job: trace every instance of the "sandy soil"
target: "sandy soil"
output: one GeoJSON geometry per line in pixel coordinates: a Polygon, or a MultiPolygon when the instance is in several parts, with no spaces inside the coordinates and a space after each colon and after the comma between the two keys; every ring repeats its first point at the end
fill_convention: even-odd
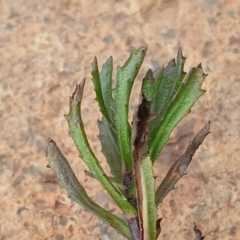
{"type": "Polygon", "coordinates": [[[96,122],[99,117],[98,107],[94,101],[95,97],[90,75],[92,58],[97,55],[100,65],[112,54],[115,65],[122,65],[132,48],[137,48],[143,45],[148,47],[148,53],[132,95],[133,105],[135,107],[142,74],[150,67],[155,68],[164,64],[176,56],[178,46],[182,46],[184,56],[187,56],[186,71],[201,62],[205,72],[209,74],[203,85],[207,92],[194,107],[192,111],[174,131],[169,144],[163,151],[155,168],[158,182],[160,181],[173,161],[181,154],[192,137],[210,119],[212,123],[212,133],[207,138],[195,156],[186,176],[177,185],[175,191],[171,192],[159,209],[158,215],[163,218],[161,239],[193,239],[193,221],[203,232],[207,239],[240,239],[240,202],[239,193],[240,185],[239,162],[240,150],[239,146],[240,94],[240,2],[232,0],[174,0],[170,1],[164,0],[101,1],[59,0],[38,1],[34,0],[0,1],[0,96],[1,100],[0,111],[1,137],[0,152],[0,239],[23,240],[53,239],[58,240],[122,239],[118,234],[102,222],[70,201],[65,190],[54,184],[52,171],[46,168],[47,163],[44,152],[48,137],[53,138],[67,157],[78,177],[91,197],[107,209],[114,212],[118,211],[111,200],[95,180],[89,178],[84,175],[85,165],[78,157],[78,153],[68,133],[68,127],[63,114],[68,112],[68,97],[73,92],[75,83],[86,77],[87,79],[83,104],[83,117],[92,148],[101,160],[103,166],[106,166],[97,137],[98,133],[96,122]]]}

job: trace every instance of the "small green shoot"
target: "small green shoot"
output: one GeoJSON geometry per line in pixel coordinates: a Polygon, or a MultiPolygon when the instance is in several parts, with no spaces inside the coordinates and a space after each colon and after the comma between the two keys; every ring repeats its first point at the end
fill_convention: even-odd
{"type": "MultiPolygon", "coordinates": [[[[117,68],[116,86],[113,90],[112,82],[113,62],[110,56],[100,73],[96,56],[92,63],[92,79],[99,108],[103,118],[98,122],[99,136],[103,153],[111,170],[112,176],[107,176],[90,146],[85,132],[81,114],[81,103],[83,95],[85,80],[78,84],[70,100],[69,112],[65,117],[68,122],[71,136],[79,152],[79,156],[85,163],[89,170],[84,173],[98,181],[110,196],[122,212],[124,218],[122,219],[104,209],[92,200],[78,180],[67,161],[54,141],[49,139],[46,151],[46,155],[49,162],[48,166],[56,173],[56,181],[66,189],[70,198],[85,209],[106,222],[128,240],[156,240],[161,232],[160,224],[161,220],[157,215],[157,209],[167,195],[174,187],[177,182],[185,174],[194,154],[210,131],[210,122],[205,125],[189,144],[184,154],[175,161],[159,186],[155,184],[155,176],[153,172],[153,165],[160,154],[162,149],[167,142],[172,131],[185,116],[190,113],[192,106],[205,91],[200,88],[206,76],[203,72],[201,65],[191,69],[188,73],[184,72],[184,65],[186,58],[182,56],[181,48],[179,49],[177,58],[172,60],[164,67],[156,71],[148,70],[142,82],[139,104],[133,116],[132,124],[128,123],[129,113],[129,103],[132,87],[146,54],[147,49],[143,47],[131,52],[129,57],[123,66],[117,68]]],[[[201,232],[194,222],[195,240],[203,239],[201,232]]]]}

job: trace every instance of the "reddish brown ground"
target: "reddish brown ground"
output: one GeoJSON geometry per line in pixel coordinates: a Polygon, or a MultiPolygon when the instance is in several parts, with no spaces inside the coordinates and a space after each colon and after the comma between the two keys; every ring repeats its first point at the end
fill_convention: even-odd
{"type": "MultiPolygon", "coordinates": [[[[1,99],[0,112],[1,129],[0,160],[0,239],[32,240],[49,239],[59,240],[122,239],[119,235],[100,221],[70,201],[67,197],[65,190],[51,182],[53,172],[45,167],[47,163],[44,153],[48,135],[55,140],[69,160],[79,179],[89,193],[96,201],[107,209],[115,211],[111,200],[96,182],[84,175],[85,166],[78,158],[78,154],[68,133],[68,127],[63,114],[68,112],[68,97],[73,92],[75,83],[86,77],[87,81],[83,106],[83,114],[87,132],[94,150],[104,163],[97,137],[96,121],[99,117],[98,107],[94,102],[94,93],[91,81],[90,64],[95,54],[101,64],[112,54],[116,65],[121,65],[128,55],[129,50],[144,45],[149,46],[142,73],[150,66],[154,68],[165,64],[176,55],[178,45],[182,46],[184,56],[187,56],[186,71],[201,62],[204,70],[209,75],[202,87],[208,91],[194,107],[191,112],[173,133],[169,144],[164,150],[155,169],[160,181],[170,165],[184,150],[189,140],[209,119],[212,123],[212,132],[201,147],[188,170],[188,174],[177,184],[176,189],[165,200],[157,213],[163,218],[161,239],[193,239],[193,221],[204,233],[207,239],[222,239],[227,240],[240,239],[240,175],[239,158],[240,120],[240,2],[232,0],[224,0],[136,1],[119,1],[105,0],[101,1],[57,0],[40,1],[36,0],[0,1],[0,95],[1,99]]],[[[139,81],[133,94],[134,106],[138,97],[139,81]]]]}

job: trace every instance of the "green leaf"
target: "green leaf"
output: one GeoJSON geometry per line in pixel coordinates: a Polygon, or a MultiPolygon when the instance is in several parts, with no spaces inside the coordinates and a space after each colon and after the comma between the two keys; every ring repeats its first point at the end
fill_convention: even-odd
{"type": "Polygon", "coordinates": [[[90,212],[99,218],[105,221],[117,231],[125,237],[130,240],[132,239],[129,228],[125,222],[121,219],[113,214],[107,211],[100,206],[94,202],[92,200],[88,195],[85,190],[76,177],[69,164],[67,160],[61,152],[57,145],[53,140],[49,139],[48,144],[46,150],[46,155],[49,163],[48,166],[54,171],[56,175],[56,179],[60,185],[66,189],[68,193],[70,198],[81,206],[86,210],[90,212]]]}
{"type": "Polygon", "coordinates": [[[133,83],[138,73],[146,53],[146,49],[147,48],[143,47],[139,49],[131,52],[130,56],[125,63],[123,67],[117,67],[117,79],[116,88],[114,92],[115,106],[116,106],[115,119],[117,137],[118,145],[123,163],[123,165],[128,172],[132,172],[132,160],[130,143],[131,137],[131,128],[128,122],[129,99],[133,83]]]}
{"type": "Polygon", "coordinates": [[[149,156],[146,156],[142,161],[141,166],[142,196],[142,213],[143,235],[143,239],[156,240],[156,225],[157,217],[156,213],[155,196],[155,192],[154,187],[155,181],[153,175],[152,166],[152,162],[149,156]]]}
{"type": "Polygon", "coordinates": [[[135,216],[137,213],[136,208],[126,200],[124,196],[120,193],[106,175],[99,163],[90,146],[88,142],[81,117],[81,103],[83,91],[85,80],[81,84],[76,86],[76,90],[75,91],[70,99],[70,107],[69,114],[65,115],[65,117],[68,122],[70,130],[70,134],[80,154],[80,156],[86,164],[93,175],[100,183],[106,190],[124,212],[131,216],[135,216]]]}
{"type": "Polygon", "coordinates": [[[106,159],[111,170],[113,176],[118,183],[122,183],[122,166],[119,151],[118,151],[116,135],[114,123],[114,119],[115,105],[114,100],[112,94],[112,78],[113,64],[112,57],[109,58],[103,66],[100,74],[99,75],[98,65],[96,57],[95,57],[92,63],[92,71],[93,81],[95,88],[96,96],[96,100],[98,101],[100,109],[103,115],[103,120],[98,122],[98,125],[100,133],[99,137],[102,147],[102,151],[106,159]]]}
{"type": "Polygon", "coordinates": [[[94,89],[96,94],[96,99],[99,105],[100,109],[101,112],[108,122],[111,124],[112,128],[114,128],[113,121],[114,110],[113,108],[114,104],[112,96],[112,75],[113,65],[111,56],[103,66],[102,71],[99,75],[99,73],[97,60],[96,56],[92,63],[92,80],[94,85],[94,89]]]}
{"type": "Polygon", "coordinates": [[[154,87],[152,100],[151,111],[152,113],[156,114],[156,117],[152,122],[150,126],[150,133],[155,132],[163,118],[172,99],[178,89],[179,89],[180,85],[186,74],[183,70],[184,64],[186,59],[182,55],[181,49],[179,49],[177,58],[177,62],[176,64],[175,59],[171,60],[166,67],[157,71],[156,76],[156,82],[154,87]]]}
{"type": "MultiPolygon", "coordinates": [[[[152,126],[153,126],[149,138],[149,149],[151,157],[153,162],[157,159],[161,150],[166,143],[169,139],[170,134],[174,127],[189,113],[191,108],[197,100],[205,91],[200,88],[203,81],[206,76],[203,72],[201,65],[191,70],[184,79],[179,88],[177,92],[176,92],[178,81],[174,88],[171,88],[171,92],[176,95],[170,97],[163,93],[163,99],[166,105],[160,105],[161,113],[158,117],[159,122],[157,123],[154,118],[152,126]],[[167,102],[166,99],[171,99],[167,102]]],[[[167,89],[162,89],[161,91],[167,91],[167,89]]],[[[153,103],[157,100],[153,99],[153,103]]],[[[179,76],[178,79],[182,79],[179,76]]]]}
{"type": "Polygon", "coordinates": [[[100,132],[99,137],[101,144],[102,148],[102,152],[104,155],[111,170],[111,172],[113,176],[117,183],[123,183],[122,176],[122,164],[119,151],[118,150],[116,134],[112,129],[110,125],[104,117],[103,118],[102,120],[98,122],[99,132],[100,132]]]}
{"type": "Polygon", "coordinates": [[[105,105],[109,116],[112,122],[113,123],[114,123],[115,105],[112,94],[112,77],[113,65],[113,61],[112,57],[110,57],[103,66],[100,74],[100,78],[102,91],[104,102],[105,105]]]}
{"type": "Polygon", "coordinates": [[[159,115],[163,115],[166,103],[172,98],[178,89],[182,81],[186,74],[183,69],[184,69],[184,64],[186,60],[186,58],[182,56],[181,48],[180,50],[179,48],[176,62],[174,58],[172,59],[165,68],[158,70],[156,74],[156,82],[153,95],[154,102],[152,105],[152,110],[153,112],[158,114],[159,115]]]}

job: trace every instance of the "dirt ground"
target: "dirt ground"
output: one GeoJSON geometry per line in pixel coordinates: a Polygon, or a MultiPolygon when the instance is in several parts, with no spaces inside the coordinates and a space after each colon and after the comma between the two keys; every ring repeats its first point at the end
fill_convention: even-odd
{"type": "Polygon", "coordinates": [[[208,91],[195,105],[192,111],[172,133],[170,142],[163,151],[155,167],[157,182],[162,179],[171,163],[182,153],[193,136],[207,121],[211,121],[211,133],[206,139],[195,156],[186,176],[176,185],[176,189],[170,193],[158,210],[159,217],[163,217],[161,239],[194,239],[193,222],[202,230],[207,240],[223,239],[228,240],[240,239],[240,175],[239,171],[240,105],[240,2],[236,0],[147,0],[118,1],[108,0],[97,1],[63,0],[9,0],[0,2],[0,96],[1,100],[0,111],[0,240],[32,240],[49,239],[58,240],[123,239],[116,232],[72,202],[67,196],[66,191],[54,183],[52,171],[46,167],[47,163],[44,152],[48,137],[53,138],[67,157],[79,179],[94,200],[107,209],[114,212],[118,211],[110,198],[95,180],[84,175],[85,165],[78,157],[78,153],[68,133],[68,125],[62,114],[68,113],[68,98],[74,90],[75,83],[87,77],[83,103],[83,116],[86,129],[92,147],[104,166],[106,166],[97,137],[98,131],[96,124],[99,114],[91,81],[91,63],[94,56],[98,56],[99,66],[112,54],[115,66],[122,65],[132,48],[147,46],[148,52],[132,94],[132,109],[136,104],[141,77],[148,67],[155,69],[175,57],[180,45],[187,59],[185,69],[187,71],[201,62],[205,73],[209,74],[202,87],[208,91]]]}

